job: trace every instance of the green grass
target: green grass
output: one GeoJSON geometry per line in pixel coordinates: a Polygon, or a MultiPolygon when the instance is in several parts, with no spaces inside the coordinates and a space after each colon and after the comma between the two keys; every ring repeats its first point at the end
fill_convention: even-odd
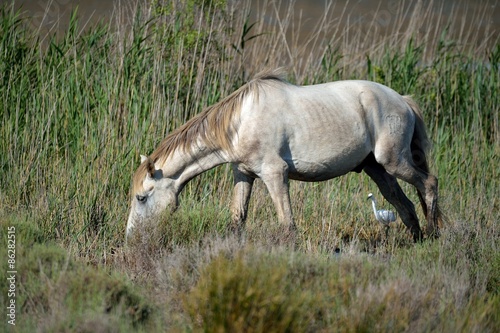
{"type": "MultiPolygon", "coordinates": [[[[237,10],[224,2],[189,0],[172,5],[155,0],[149,8],[136,9],[130,27],[98,25],[82,31],[77,13],[73,15],[67,31],[59,36],[38,36],[23,16],[4,5],[0,14],[0,215],[2,264],[7,262],[7,227],[16,227],[17,319],[15,330],[22,331],[234,331],[263,332],[463,331],[494,332],[500,329],[499,183],[500,147],[500,44],[493,38],[464,33],[479,20],[487,21],[487,10],[470,22],[451,17],[446,29],[433,27],[418,33],[429,19],[426,8],[413,8],[414,24],[406,27],[396,25],[386,34],[378,34],[376,29],[360,34],[356,25],[340,26],[332,9],[306,42],[298,42],[300,26],[290,24],[293,10],[283,12],[269,5],[250,15],[247,1],[237,10]],[[374,219],[365,195],[373,191],[383,206],[388,206],[366,174],[353,174],[323,183],[291,183],[292,203],[299,231],[296,248],[277,245],[279,234],[274,207],[262,182],[256,181],[243,243],[226,233],[232,184],[229,167],[219,167],[191,181],[183,191],[178,212],[164,215],[159,226],[143,236],[139,247],[124,247],[124,234],[129,202],[129,186],[140,155],[150,153],[166,134],[209,105],[229,94],[261,69],[288,65],[289,81],[302,85],[351,78],[374,80],[388,85],[402,94],[412,94],[422,108],[432,141],[431,167],[440,180],[440,204],[448,219],[440,239],[415,245],[402,224],[392,225],[387,236],[374,219]],[[266,25],[268,16],[280,21],[278,25],[266,25]],[[320,32],[333,31],[332,37],[320,32]]],[[[7,285],[1,284],[1,308],[8,306],[7,285]]],[[[419,202],[412,188],[401,184],[413,202],[419,202]]],[[[7,266],[3,264],[0,279],[6,280],[7,266]]]]}

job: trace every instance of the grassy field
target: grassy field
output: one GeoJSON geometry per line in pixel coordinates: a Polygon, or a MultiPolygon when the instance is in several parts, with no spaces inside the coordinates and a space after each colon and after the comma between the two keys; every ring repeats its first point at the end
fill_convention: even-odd
{"type": "MultiPolygon", "coordinates": [[[[113,24],[82,28],[76,12],[61,37],[41,36],[21,15],[5,5],[0,12],[0,227],[1,281],[7,281],[15,269],[15,292],[9,282],[0,284],[1,328],[21,332],[150,332],[154,331],[259,332],[462,332],[498,332],[500,328],[500,173],[500,47],[497,30],[480,35],[472,27],[490,17],[487,7],[468,20],[453,17],[439,25],[429,27],[429,7],[420,4],[393,9],[391,29],[380,30],[374,17],[366,30],[355,24],[339,24],[339,8],[326,8],[325,15],[307,37],[300,36],[301,26],[292,22],[294,7],[272,2],[251,13],[248,1],[238,2],[238,9],[223,1],[190,0],[170,2],[159,0],[125,14],[134,17],[129,27],[113,24]],[[149,154],[166,134],[209,105],[232,92],[260,70],[286,65],[291,83],[308,84],[351,78],[374,80],[386,84],[402,94],[412,94],[422,108],[432,141],[431,168],[440,179],[440,203],[447,218],[440,239],[415,245],[401,222],[391,226],[387,237],[374,218],[365,196],[372,191],[385,208],[388,204],[365,174],[352,174],[328,182],[309,184],[293,182],[291,186],[292,203],[299,232],[297,249],[275,245],[278,229],[274,208],[263,184],[257,181],[251,202],[245,241],[239,242],[227,230],[232,180],[227,166],[215,168],[190,182],[181,195],[181,208],[162,223],[147,243],[135,248],[123,246],[131,178],[141,154],[149,154]],[[7,308],[13,299],[16,306],[15,326],[10,325],[7,308]],[[15,236],[15,264],[7,251],[15,236]],[[399,20],[409,10],[410,22],[399,20]]],[[[419,202],[412,188],[402,185],[412,201],[419,202]]]]}

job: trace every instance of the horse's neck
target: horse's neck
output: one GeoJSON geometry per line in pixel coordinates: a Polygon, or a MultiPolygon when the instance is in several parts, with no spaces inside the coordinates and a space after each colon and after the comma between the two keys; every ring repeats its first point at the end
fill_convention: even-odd
{"type": "Polygon", "coordinates": [[[201,146],[198,146],[185,152],[181,150],[176,150],[171,157],[166,159],[164,166],[162,167],[165,176],[175,178],[177,184],[180,189],[193,178],[202,173],[228,161],[223,152],[205,147],[201,146]]]}
{"type": "Polygon", "coordinates": [[[193,178],[202,173],[215,167],[219,165],[228,162],[219,152],[207,152],[204,154],[202,154],[196,157],[189,155],[190,159],[189,163],[187,163],[185,168],[181,175],[179,180],[181,184],[185,184],[193,178]]]}

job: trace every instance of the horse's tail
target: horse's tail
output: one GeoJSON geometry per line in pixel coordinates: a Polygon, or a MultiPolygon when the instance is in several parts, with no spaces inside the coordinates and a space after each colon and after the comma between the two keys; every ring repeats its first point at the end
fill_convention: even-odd
{"type": "MultiPolygon", "coordinates": [[[[429,175],[430,172],[428,164],[427,155],[431,145],[430,139],[429,139],[421,110],[415,101],[409,96],[402,96],[405,101],[415,114],[415,126],[413,136],[411,142],[411,148],[413,161],[416,167],[417,167],[429,175]]],[[[422,207],[425,216],[427,216],[427,206],[421,193],[417,191],[420,203],[422,207]]],[[[443,215],[438,205],[436,208],[436,213],[438,224],[442,224],[443,219],[443,215]]]]}
{"type": "Polygon", "coordinates": [[[427,154],[429,150],[430,146],[430,140],[427,134],[426,127],[423,120],[422,112],[415,101],[409,96],[403,96],[405,101],[415,114],[415,126],[413,136],[411,142],[411,148],[413,159],[414,164],[419,168],[428,173],[429,169],[427,161],[427,154]]]}

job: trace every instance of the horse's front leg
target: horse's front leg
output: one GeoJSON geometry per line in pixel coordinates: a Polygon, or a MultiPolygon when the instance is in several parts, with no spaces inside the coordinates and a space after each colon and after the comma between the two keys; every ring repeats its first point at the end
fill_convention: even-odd
{"type": "Polygon", "coordinates": [[[236,166],[233,166],[234,181],[234,185],[232,203],[231,211],[232,217],[232,221],[229,227],[230,230],[235,233],[239,236],[241,236],[245,223],[247,216],[248,209],[248,205],[254,181],[254,178],[246,175],[239,171],[236,166]]]}
{"type": "Polygon", "coordinates": [[[259,175],[265,184],[268,190],[276,209],[279,221],[285,229],[286,234],[294,235],[296,228],[293,218],[290,199],[289,190],[288,165],[282,160],[267,163],[263,168],[261,174],[259,175]]]}

